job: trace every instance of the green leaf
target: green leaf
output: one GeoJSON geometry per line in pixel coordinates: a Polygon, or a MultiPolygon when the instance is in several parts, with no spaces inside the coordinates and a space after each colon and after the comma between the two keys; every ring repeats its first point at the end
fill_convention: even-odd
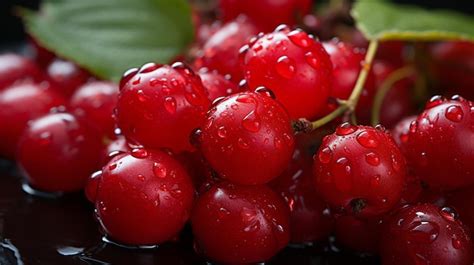
{"type": "Polygon", "coordinates": [[[470,40],[474,40],[474,18],[458,13],[452,11],[442,10],[427,10],[419,7],[407,5],[394,4],[387,1],[377,0],[360,0],[355,3],[352,14],[356,21],[357,26],[369,39],[392,40],[455,40],[459,39],[470,40]]]}
{"type": "Polygon", "coordinates": [[[43,45],[61,56],[74,61],[98,76],[102,78],[118,81],[123,72],[132,67],[138,67],[147,62],[166,63],[185,49],[193,39],[193,30],[190,7],[186,0],[46,0],[38,13],[25,10],[21,11],[28,31],[43,45]]]}

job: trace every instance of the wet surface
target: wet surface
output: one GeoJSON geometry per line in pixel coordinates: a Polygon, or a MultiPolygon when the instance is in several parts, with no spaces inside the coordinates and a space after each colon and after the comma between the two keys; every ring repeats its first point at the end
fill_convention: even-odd
{"type": "MultiPolygon", "coordinates": [[[[162,265],[173,264],[207,264],[204,260],[194,253],[191,234],[188,226],[183,232],[179,242],[164,244],[155,249],[142,250],[138,249],[128,249],[111,244],[104,243],[96,221],[93,216],[93,207],[82,194],[73,194],[64,196],[58,199],[39,198],[25,193],[21,187],[21,179],[13,164],[5,161],[0,161],[0,265],[40,264],[55,265],[71,264],[76,265],[88,265],[123,264],[146,265],[157,264],[162,265]]],[[[362,258],[347,254],[331,252],[324,252],[325,246],[305,248],[288,248],[283,251],[272,261],[266,264],[300,264],[323,265],[375,265],[380,264],[372,258],[362,258]]]]}

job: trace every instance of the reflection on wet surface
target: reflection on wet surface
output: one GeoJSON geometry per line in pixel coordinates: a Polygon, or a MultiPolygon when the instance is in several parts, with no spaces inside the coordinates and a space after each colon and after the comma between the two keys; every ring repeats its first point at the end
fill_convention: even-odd
{"type": "MultiPolygon", "coordinates": [[[[15,168],[10,162],[0,161],[0,265],[6,265],[41,264],[56,265],[70,264],[75,265],[91,265],[124,264],[145,265],[158,264],[162,265],[189,264],[207,264],[204,260],[194,253],[191,234],[187,226],[183,232],[179,242],[165,244],[153,249],[128,249],[112,244],[104,242],[95,220],[93,208],[81,194],[74,194],[66,195],[58,199],[36,197],[28,194],[22,190],[21,180],[15,168]]],[[[280,253],[275,259],[268,264],[354,265],[378,265],[377,261],[340,253],[330,252],[324,252],[325,246],[301,248],[288,248],[280,253]]]]}

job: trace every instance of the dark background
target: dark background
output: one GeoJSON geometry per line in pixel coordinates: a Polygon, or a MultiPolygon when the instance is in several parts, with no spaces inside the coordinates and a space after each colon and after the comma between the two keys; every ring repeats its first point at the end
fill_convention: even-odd
{"type": "MultiPolygon", "coordinates": [[[[20,19],[14,15],[14,7],[19,6],[36,9],[38,7],[40,0],[0,0],[0,48],[7,43],[13,43],[22,41],[25,36],[23,28],[20,19]]],[[[416,4],[431,8],[446,8],[455,10],[472,15],[474,14],[474,2],[470,0],[401,0],[395,0],[395,2],[416,4]]],[[[316,3],[324,1],[321,0],[317,0],[316,3]]]]}

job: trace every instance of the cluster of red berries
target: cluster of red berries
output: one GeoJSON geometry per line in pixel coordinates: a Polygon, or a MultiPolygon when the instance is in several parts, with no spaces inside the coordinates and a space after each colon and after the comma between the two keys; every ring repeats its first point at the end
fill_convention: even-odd
{"type": "MultiPolygon", "coordinates": [[[[220,0],[222,23],[197,24],[197,41],[190,53],[196,57],[188,64],[176,62],[166,65],[151,63],[126,71],[119,85],[98,80],[72,62],[55,58],[52,54],[37,46],[36,62],[18,55],[0,55],[0,153],[3,157],[16,160],[31,188],[49,192],[70,192],[84,189],[86,196],[95,206],[97,219],[108,239],[127,245],[155,245],[176,239],[185,224],[190,221],[195,239],[196,250],[211,261],[228,264],[256,263],[268,260],[289,244],[307,245],[334,237],[338,246],[357,252],[380,255],[384,265],[451,264],[464,265],[473,264],[474,246],[470,237],[470,229],[474,229],[474,211],[470,204],[474,199],[474,102],[456,95],[448,99],[438,96],[432,97],[418,116],[410,116],[416,107],[412,99],[415,76],[408,76],[395,83],[383,100],[380,125],[374,127],[350,124],[344,117],[311,133],[295,132],[293,122],[301,118],[312,120],[320,118],[337,108],[340,102],[349,99],[364,63],[365,48],[352,43],[333,40],[321,42],[305,31],[292,28],[311,8],[311,0],[270,1],[220,0]],[[273,13],[270,18],[261,14],[273,13]]],[[[438,90],[448,95],[459,92],[471,97],[472,75],[459,77],[459,70],[473,74],[474,44],[456,42],[430,44],[431,66],[428,70],[441,80],[438,90]]],[[[406,44],[396,42],[381,45],[354,113],[362,123],[367,123],[376,93],[392,73],[411,62],[402,58],[406,44]]]]}

